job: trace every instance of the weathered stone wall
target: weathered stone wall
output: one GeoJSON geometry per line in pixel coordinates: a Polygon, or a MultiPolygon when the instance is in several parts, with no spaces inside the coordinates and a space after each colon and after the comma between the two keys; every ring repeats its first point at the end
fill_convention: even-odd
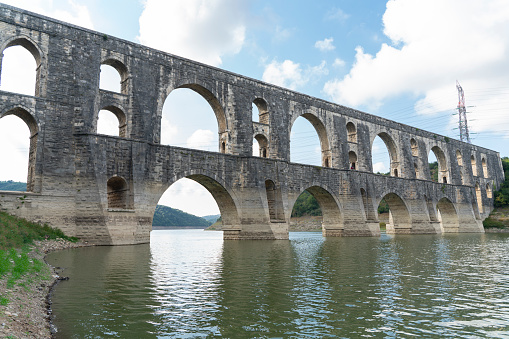
{"type": "Polygon", "coordinates": [[[210,191],[218,204],[223,218],[225,239],[287,239],[290,215],[295,199],[306,189],[318,199],[323,212],[323,231],[326,236],[371,236],[379,234],[376,209],[382,197],[388,201],[392,210],[388,232],[400,233],[482,232],[481,220],[489,214],[493,201],[489,194],[504,180],[500,159],[497,152],[395,122],[122,40],[4,5],[0,5],[0,50],[20,44],[33,54],[38,66],[34,97],[0,91],[0,118],[13,113],[24,120],[31,130],[28,186],[30,193],[0,193],[0,208],[31,219],[50,223],[84,239],[103,244],[125,244],[148,242],[152,217],[159,198],[170,185],[184,177],[197,181],[210,191]],[[219,139],[218,152],[207,152],[160,145],[162,107],[166,98],[175,88],[188,88],[202,95],[210,104],[218,121],[219,139]],[[322,150],[322,167],[290,163],[290,131],[297,117],[304,117],[312,123],[318,133],[322,150]],[[391,160],[391,176],[373,174],[371,162],[372,142],[379,135],[389,148],[391,160]],[[120,137],[97,135],[98,112],[104,108],[110,110],[119,118],[120,137]],[[117,93],[99,89],[100,67],[104,64],[114,67],[121,76],[121,91],[117,93]],[[427,158],[430,151],[435,153],[439,162],[439,183],[430,181],[427,158]],[[264,136],[267,158],[251,156],[253,139],[264,136]],[[260,109],[260,122],[252,122],[252,102],[260,109]]]}

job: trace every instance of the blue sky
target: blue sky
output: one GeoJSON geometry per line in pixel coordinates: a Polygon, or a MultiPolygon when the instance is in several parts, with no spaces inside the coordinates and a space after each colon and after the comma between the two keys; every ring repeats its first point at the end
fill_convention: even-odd
{"type": "MultiPolygon", "coordinates": [[[[509,116],[509,0],[449,0],[333,1],[195,0],[177,1],[159,0],[131,1],[109,0],[11,0],[3,2],[65,21],[196,60],[240,74],[286,87],[307,94],[454,138],[458,138],[456,107],[458,101],[455,83],[458,79],[464,88],[469,112],[469,121],[473,143],[499,151],[502,156],[508,156],[509,116]]],[[[163,143],[213,150],[217,149],[217,126],[212,112],[205,102],[193,93],[178,90],[171,94],[165,105],[163,120],[163,143]],[[177,119],[175,113],[184,110],[195,117],[187,121],[177,119]]],[[[169,195],[180,199],[163,198],[163,203],[200,215],[211,214],[218,209],[206,192],[196,193],[196,187],[184,181],[172,186],[169,195]],[[199,204],[194,203],[197,195],[205,197],[199,204]]],[[[292,131],[292,161],[319,164],[318,137],[308,122],[299,117],[292,131]]],[[[23,169],[0,169],[0,179],[24,180],[26,169],[23,141],[10,141],[9,147],[3,147],[3,154],[19,161],[23,169]]],[[[374,146],[374,166],[382,172],[388,169],[388,158],[383,144],[377,142],[374,146]]],[[[12,121],[0,120],[0,142],[16,131],[12,121]]],[[[105,113],[103,134],[114,129],[116,122],[108,119],[105,113]]],[[[9,90],[6,83],[8,76],[3,74],[1,89],[9,90]]],[[[115,77],[107,81],[105,69],[104,83],[116,83],[115,77]]]]}

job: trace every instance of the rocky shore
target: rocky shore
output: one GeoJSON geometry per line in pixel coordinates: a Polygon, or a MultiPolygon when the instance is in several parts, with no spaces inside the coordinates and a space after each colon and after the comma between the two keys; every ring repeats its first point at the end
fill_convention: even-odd
{"type": "MultiPolygon", "coordinates": [[[[59,277],[54,268],[47,264],[40,273],[34,273],[30,276],[16,282],[13,287],[7,289],[7,278],[0,279],[0,288],[1,294],[6,296],[9,301],[6,305],[0,305],[0,338],[51,338],[49,306],[48,294],[51,288],[60,277],[59,277]]],[[[28,255],[31,258],[43,261],[46,254],[50,252],[71,248],[90,246],[89,244],[80,242],[75,243],[61,239],[53,240],[35,241],[28,255]]]]}

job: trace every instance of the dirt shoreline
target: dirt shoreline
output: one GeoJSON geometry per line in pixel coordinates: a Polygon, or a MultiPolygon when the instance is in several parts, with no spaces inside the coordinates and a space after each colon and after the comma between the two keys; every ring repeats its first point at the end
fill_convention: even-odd
{"type": "Polygon", "coordinates": [[[45,262],[47,268],[44,272],[34,273],[29,278],[22,277],[12,288],[6,289],[7,279],[4,277],[0,282],[0,290],[9,300],[8,304],[4,306],[0,306],[0,338],[52,338],[50,327],[51,312],[49,296],[51,289],[57,281],[62,279],[58,274],[57,269],[46,262],[45,259],[46,254],[55,251],[72,248],[91,246],[90,244],[81,242],[75,243],[61,239],[53,240],[35,241],[28,256],[45,262]]]}

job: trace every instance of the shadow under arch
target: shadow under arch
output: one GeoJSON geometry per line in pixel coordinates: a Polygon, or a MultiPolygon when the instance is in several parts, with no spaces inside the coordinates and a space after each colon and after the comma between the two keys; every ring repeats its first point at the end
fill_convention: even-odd
{"type": "Polygon", "coordinates": [[[447,198],[443,196],[438,202],[436,206],[437,207],[438,217],[442,231],[443,232],[457,232],[459,228],[459,220],[458,215],[453,203],[447,198]]]}
{"type": "Polygon", "coordinates": [[[22,107],[18,106],[14,106],[6,109],[2,112],[0,112],[0,119],[6,116],[11,115],[16,116],[25,122],[29,129],[30,135],[30,143],[29,150],[28,163],[27,186],[26,191],[30,192],[34,192],[37,190],[35,185],[36,177],[37,142],[38,140],[39,127],[37,121],[33,115],[26,109],[22,107]]]}
{"type": "Polygon", "coordinates": [[[389,207],[389,222],[386,226],[386,233],[411,233],[411,219],[409,211],[404,201],[401,197],[394,193],[386,193],[378,202],[378,206],[382,200],[386,201],[389,207]]]}
{"type": "MultiPolygon", "coordinates": [[[[334,226],[343,225],[343,215],[341,212],[340,204],[334,196],[326,189],[322,187],[318,186],[310,186],[300,192],[299,196],[305,191],[309,192],[317,201],[320,207],[322,214],[322,230],[327,228],[327,226],[334,226]]],[[[291,202],[292,209],[295,204],[296,200],[291,202]]]]}
{"type": "MultiPolygon", "coordinates": [[[[380,137],[386,146],[389,154],[390,162],[390,175],[396,177],[402,176],[399,168],[399,164],[397,146],[394,140],[391,135],[386,132],[381,132],[375,135],[371,141],[371,150],[373,150],[373,144],[376,136],[380,137]]],[[[372,159],[371,163],[374,161],[372,159]]]]}
{"type": "MultiPolygon", "coordinates": [[[[191,179],[204,187],[212,196],[217,204],[222,218],[223,226],[232,225],[239,225],[240,221],[237,205],[234,200],[233,195],[229,190],[225,188],[225,183],[220,179],[216,177],[214,178],[205,174],[197,173],[183,173],[177,176],[167,185],[165,185],[164,189],[159,192],[156,204],[160,200],[162,196],[174,183],[183,178],[191,179]]],[[[154,204],[154,212],[156,206],[154,204]]]]}
{"type": "Polygon", "coordinates": [[[298,117],[302,117],[306,119],[314,128],[317,133],[320,142],[320,146],[322,155],[322,167],[332,167],[332,161],[331,150],[328,136],[327,131],[324,124],[317,116],[312,113],[302,113],[304,114],[297,115],[293,117],[290,126],[288,133],[290,134],[293,126],[298,117]]]}

